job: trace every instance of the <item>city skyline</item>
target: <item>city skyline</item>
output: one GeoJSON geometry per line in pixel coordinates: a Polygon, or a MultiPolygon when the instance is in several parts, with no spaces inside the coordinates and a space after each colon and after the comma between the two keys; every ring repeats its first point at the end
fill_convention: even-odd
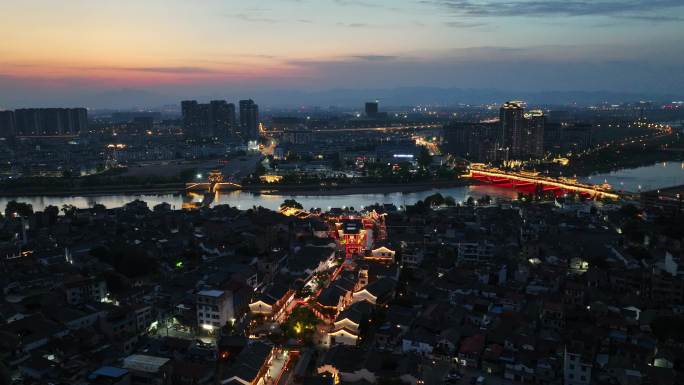
{"type": "Polygon", "coordinates": [[[30,1],[2,5],[2,12],[13,16],[0,27],[0,33],[7,37],[0,45],[0,108],[84,103],[89,107],[122,107],[122,99],[135,106],[163,103],[189,98],[204,99],[229,96],[258,97],[276,95],[284,90],[312,93],[341,88],[367,93],[370,99],[379,90],[406,87],[431,87],[528,92],[604,91],[642,95],[681,95],[684,77],[677,69],[682,57],[676,37],[678,28],[684,17],[684,4],[677,1],[547,1],[512,0],[504,3],[474,0],[462,1],[262,1],[258,6],[211,0],[201,4],[176,1],[117,2],[77,1],[64,4],[53,1],[30,1]]]}
{"type": "Polygon", "coordinates": [[[83,385],[657,385],[684,384],[684,120],[684,53],[680,41],[684,0],[206,0],[7,0],[0,7],[0,173],[0,385],[78,384],[83,385]]]}

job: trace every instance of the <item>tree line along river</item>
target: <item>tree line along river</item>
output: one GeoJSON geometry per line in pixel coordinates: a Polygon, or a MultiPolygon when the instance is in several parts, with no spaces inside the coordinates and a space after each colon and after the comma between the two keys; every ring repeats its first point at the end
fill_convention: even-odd
{"type": "MultiPolygon", "coordinates": [[[[414,192],[406,192],[345,194],[342,190],[339,194],[317,195],[305,195],[296,193],[262,194],[243,191],[236,191],[218,194],[211,205],[226,204],[244,209],[254,206],[261,206],[271,209],[277,209],[284,199],[295,199],[306,208],[318,208],[325,209],[342,206],[360,208],[377,203],[391,203],[398,207],[412,204],[430,195],[437,193],[454,198],[456,202],[463,202],[470,196],[476,198],[487,195],[497,199],[515,199],[518,193],[514,190],[485,185],[450,187],[414,192]]],[[[176,209],[180,209],[184,203],[199,202],[204,198],[200,195],[187,195],[179,193],[156,194],[152,193],[120,193],[113,194],[74,196],[50,196],[0,197],[0,210],[4,210],[8,201],[15,200],[31,204],[36,212],[50,205],[61,207],[66,204],[82,208],[92,207],[96,202],[110,208],[118,207],[137,199],[147,202],[150,208],[164,201],[176,209]]],[[[583,182],[598,184],[608,182],[617,191],[639,192],[680,185],[684,185],[684,162],[661,162],[653,165],[593,175],[579,179],[583,182]]]]}

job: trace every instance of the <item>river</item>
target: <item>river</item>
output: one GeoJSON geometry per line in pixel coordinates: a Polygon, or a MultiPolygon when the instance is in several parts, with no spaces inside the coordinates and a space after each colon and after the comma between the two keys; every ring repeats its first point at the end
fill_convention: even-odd
{"type": "MultiPolygon", "coordinates": [[[[476,198],[487,195],[497,199],[511,200],[516,198],[517,192],[513,190],[484,185],[477,185],[435,189],[417,192],[403,193],[379,193],[324,195],[301,195],[293,194],[271,195],[237,191],[219,194],[211,205],[226,204],[244,209],[254,206],[261,206],[271,209],[277,209],[284,199],[295,199],[306,208],[354,207],[359,208],[376,203],[390,203],[399,206],[412,204],[430,195],[438,192],[446,196],[451,196],[458,202],[463,202],[470,196],[476,198]]],[[[684,184],[684,163],[676,162],[665,162],[648,166],[593,175],[580,180],[591,183],[602,183],[606,181],[612,185],[614,189],[634,192],[650,190],[684,184]]],[[[119,207],[136,199],[145,201],[151,209],[156,204],[167,202],[175,209],[180,209],[186,201],[201,201],[201,196],[186,196],[182,194],[116,194],[109,195],[75,196],[41,196],[0,198],[0,210],[4,209],[8,201],[13,200],[30,203],[36,211],[43,210],[47,205],[61,206],[67,204],[82,208],[92,207],[97,202],[109,208],[119,207]]]]}
{"type": "Polygon", "coordinates": [[[629,169],[624,169],[606,173],[595,174],[588,177],[579,178],[581,181],[594,184],[608,183],[617,191],[635,192],[655,190],[661,188],[684,185],[684,162],[663,162],[652,165],[629,169]]]}
{"type": "MultiPolygon", "coordinates": [[[[285,199],[294,199],[303,204],[305,208],[320,208],[325,209],[344,206],[359,208],[376,203],[392,203],[398,207],[402,205],[409,205],[430,195],[438,192],[452,197],[458,202],[464,201],[470,196],[476,198],[487,195],[500,199],[514,199],[517,195],[516,191],[483,185],[478,186],[465,186],[435,189],[417,192],[403,193],[373,193],[329,195],[309,195],[285,194],[279,195],[261,194],[243,191],[236,191],[218,194],[211,205],[226,204],[244,209],[254,206],[261,206],[276,210],[285,199]]],[[[15,200],[31,204],[35,211],[43,210],[46,206],[51,205],[61,207],[66,204],[82,208],[92,207],[96,203],[102,204],[109,208],[119,207],[131,201],[138,199],[146,202],[150,208],[162,202],[168,203],[175,209],[180,209],[184,203],[201,201],[203,196],[194,194],[189,196],[184,194],[176,193],[168,194],[127,194],[76,196],[34,196],[5,198],[0,196],[0,209],[4,208],[8,201],[15,200]]]]}

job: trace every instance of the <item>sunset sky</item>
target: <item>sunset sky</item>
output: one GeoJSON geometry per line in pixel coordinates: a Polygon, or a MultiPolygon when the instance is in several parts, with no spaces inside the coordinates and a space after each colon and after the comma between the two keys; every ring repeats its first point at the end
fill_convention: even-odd
{"type": "Polygon", "coordinates": [[[0,2],[0,107],[28,104],[58,104],[60,100],[76,102],[110,90],[135,89],[175,98],[223,95],[226,89],[241,90],[292,89],[311,91],[342,87],[354,89],[427,86],[487,89],[554,90],[602,90],[658,94],[681,93],[684,88],[683,54],[684,2],[680,0],[382,0],[255,0],[251,1],[215,0],[25,0],[0,2]]]}

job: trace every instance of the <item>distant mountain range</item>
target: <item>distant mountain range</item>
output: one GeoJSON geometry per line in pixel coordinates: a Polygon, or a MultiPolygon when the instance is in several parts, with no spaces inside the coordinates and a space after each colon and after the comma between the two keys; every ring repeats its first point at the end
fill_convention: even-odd
{"type": "Polygon", "coordinates": [[[316,92],[280,91],[273,91],[259,96],[260,102],[266,105],[277,105],[290,106],[299,104],[308,105],[327,106],[331,105],[350,106],[362,106],[363,102],[378,99],[382,105],[391,106],[429,104],[436,105],[475,104],[498,103],[508,100],[524,100],[532,104],[557,104],[561,105],[576,103],[580,105],[585,105],[606,102],[613,103],[644,100],[671,101],[678,98],[673,95],[629,93],[625,92],[595,91],[507,91],[491,89],[470,89],[426,87],[404,87],[391,89],[372,89],[364,90],[334,89],[316,92]]]}
{"type": "MultiPolygon", "coordinates": [[[[389,89],[332,89],[321,91],[275,90],[229,90],[224,94],[215,93],[203,95],[189,93],[183,96],[177,92],[166,93],[136,89],[124,89],[88,94],[77,95],[45,101],[44,106],[59,106],[76,105],[99,109],[155,108],[171,104],[178,104],[185,99],[196,99],[203,101],[214,99],[225,99],[236,102],[240,99],[251,98],[263,107],[284,107],[317,106],[325,108],[332,106],[361,109],[365,101],[378,100],[382,106],[435,105],[475,104],[498,103],[508,100],[517,99],[526,101],[530,104],[561,105],[573,104],[586,105],[604,102],[614,103],[647,100],[665,102],[682,99],[682,95],[678,95],[601,91],[535,91],[422,87],[401,87],[389,89]]],[[[14,107],[28,107],[24,103],[8,101],[7,105],[14,107]]]]}

